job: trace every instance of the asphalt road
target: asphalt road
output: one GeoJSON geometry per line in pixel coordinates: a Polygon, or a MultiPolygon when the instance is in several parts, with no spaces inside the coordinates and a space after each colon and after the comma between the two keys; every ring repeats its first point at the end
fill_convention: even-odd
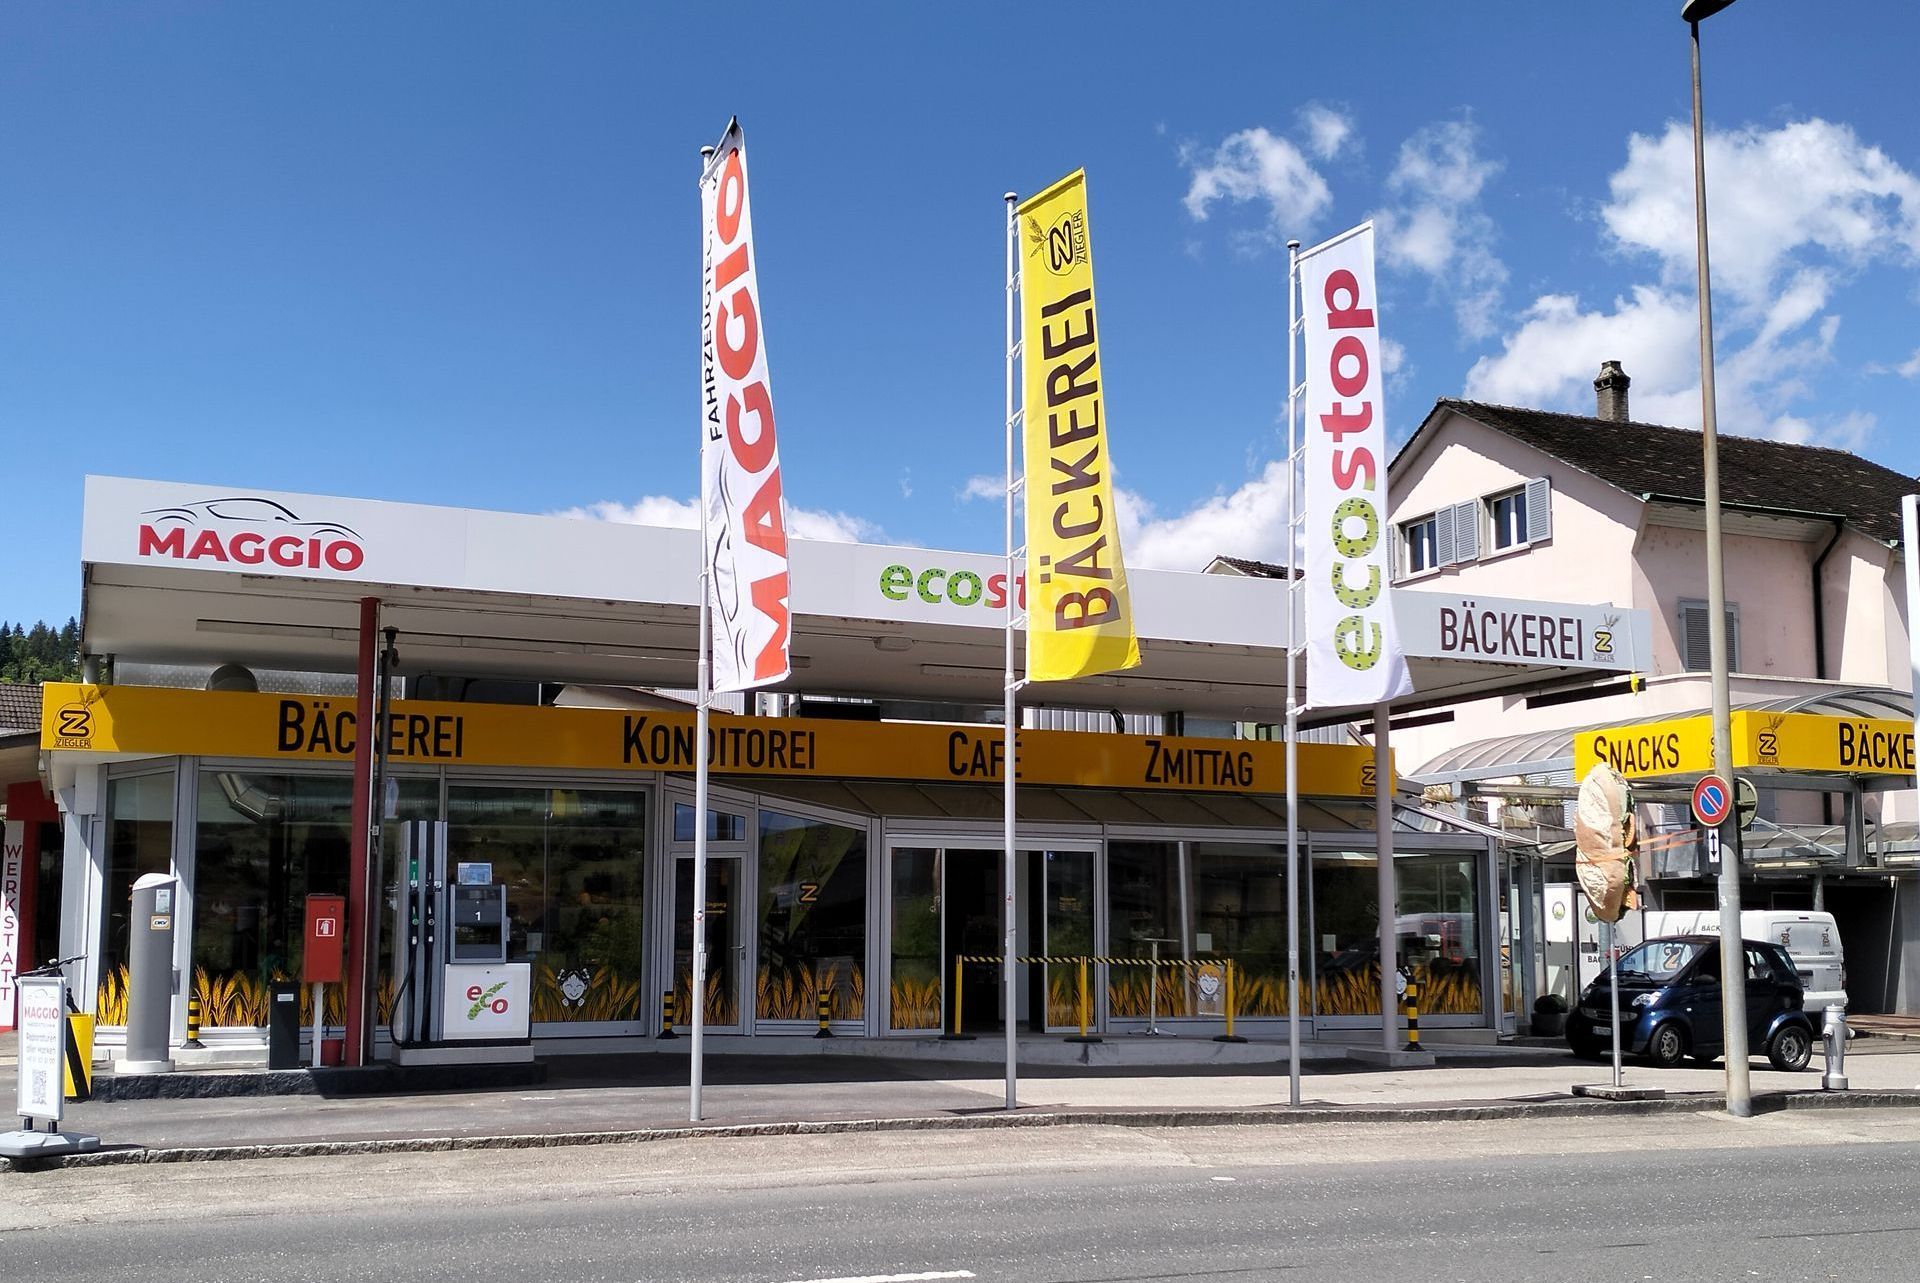
{"type": "Polygon", "coordinates": [[[192,1280],[675,1280],[754,1283],[881,1278],[1039,1283],[1199,1280],[1573,1280],[1912,1279],[1920,1246],[1920,1112],[1878,1110],[1776,1115],[1740,1123],[1715,1114],[1666,1118],[1169,1129],[1086,1129],[680,1141],[567,1149],[193,1164],[0,1175],[0,1275],[9,1278],[192,1280]]]}

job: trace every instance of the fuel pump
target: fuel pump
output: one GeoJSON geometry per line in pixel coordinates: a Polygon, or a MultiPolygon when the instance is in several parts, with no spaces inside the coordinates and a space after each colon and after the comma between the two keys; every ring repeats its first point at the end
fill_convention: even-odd
{"type": "Polygon", "coordinates": [[[392,959],[396,990],[391,1029],[399,1063],[530,1059],[530,965],[507,960],[511,925],[504,884],[493,880],[490,863],[459,863],[449,877],[448,826],[442,821],[409,821],[404,826],[404,876],[394,890],[392,959]]]}

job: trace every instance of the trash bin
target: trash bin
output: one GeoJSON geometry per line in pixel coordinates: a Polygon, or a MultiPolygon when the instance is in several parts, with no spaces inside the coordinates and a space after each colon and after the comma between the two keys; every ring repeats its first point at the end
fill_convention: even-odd
{"type": "Polygon", "coordinates": [[[269,983],[268,1067],[271,1071],[301,1068],[299,1051],[300,1021],[299,986],[295,982],[275,980],[269,983]]]}

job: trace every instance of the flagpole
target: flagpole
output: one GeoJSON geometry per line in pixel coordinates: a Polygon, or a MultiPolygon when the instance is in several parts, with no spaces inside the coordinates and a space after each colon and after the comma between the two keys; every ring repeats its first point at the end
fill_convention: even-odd
{"type": "Polygon", "coordinates": [[[1005,330],[1006,567],[1005,650],[1003,705],[1003,789],[1004,811],[1003,846],[1004,937],[1002,966],[1005,997],[1005,1108],[1017,1109],[1016,986],[1017,923],[1016,912],[1016,752],[1017,746],[1015,640],[1016,604],[1022,593],[1016,571],[1016,498],[1021,483],[1016,478],[1016,410],[1014,364],[1017,356],[1015,302],[1017,283],[1017,193],[1005,193],[1006,273],[1005,330]]]}
{"type": "MultiPolygon", "coordinates": [[[[709,558],[708,497],[706,490],[706,463],[704,449],[701,458],[700,516],[701,550],[695,758],[696,790],[693,887],[691,908],[693,965],[689,1000],[691,1033],[690,1054],[690,1122],[702,1121],[704,1029],[704,995],[706,968],[706,908],[709,757],[708,751],[711,684],[711,567],[709,558]]],[[[716,150],[711,146],[701,148],[703,182],[716,150]]],[[[703,241],[702,253],[704,293],[709,248],[703,241]]]]}
{"type": "Polygon", "coordinates": [[[1297,367],[1299,330],[1298,260],[1300,241],[1289,241],[1288,292],[1287,458],[1286,643],[1287,685],[1284,734],[1285,753],[1287,836],[1286,864],[1289,1084],[1289,1105],[1301,1105],[1299,919],[1298,788],[1297,749],[1299,711],[1297,598],[1295,589],[1299,583],[1297,533],[1297,487],[1299,436],[1297,405],[1299,390],[1297,367]]]}

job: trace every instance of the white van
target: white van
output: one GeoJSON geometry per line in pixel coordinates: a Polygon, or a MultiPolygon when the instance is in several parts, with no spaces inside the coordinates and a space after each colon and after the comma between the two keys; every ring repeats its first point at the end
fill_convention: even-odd
{"type": "MultiPolygon", "coordinates": [[[[1804,1007],[1819,1028],[1825,1006],[1832,1004],[1846,1005],[1844,955],[1834,917],[1826,912],[1782,910],[1753,910],[1740,913],[1742,938],[1781,944],[1793,962],[1804,992],[1804,1007]]],[[[1719,934],[1720,913],[1710,911],[1648,911],[1640,915],[1643,921],[1644,938],[1684,934],[1719,934]]]]}

